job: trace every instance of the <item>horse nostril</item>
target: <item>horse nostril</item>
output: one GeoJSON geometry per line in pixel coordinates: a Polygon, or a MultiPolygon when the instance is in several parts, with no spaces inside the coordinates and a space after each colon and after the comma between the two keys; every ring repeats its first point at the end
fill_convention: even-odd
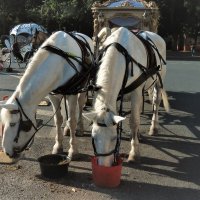
{"type": "Polygon", "coordinates": [[[10,157],[11,157],[9,153],[6,152],[6,155],[10,157]]]}
{"type": "Polygon", "coordinates": [[[14,158],[18,156],[19,155],[15,152],[12,153],[14,154],[11,154],[6,152],[6,155],[10,158],[14,158]]]}

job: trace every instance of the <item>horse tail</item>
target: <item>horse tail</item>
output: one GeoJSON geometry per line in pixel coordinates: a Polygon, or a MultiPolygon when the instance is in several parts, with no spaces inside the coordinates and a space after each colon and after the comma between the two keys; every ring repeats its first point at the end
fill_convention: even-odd
{"type": "Polygon", "coordinates": [[[170,107],[167,94],[165,90],[165,89],[162,88],[161,90],[162,98],[165,110],[167,111],[165,112],[169,112],[170,108],[170,107]]]}

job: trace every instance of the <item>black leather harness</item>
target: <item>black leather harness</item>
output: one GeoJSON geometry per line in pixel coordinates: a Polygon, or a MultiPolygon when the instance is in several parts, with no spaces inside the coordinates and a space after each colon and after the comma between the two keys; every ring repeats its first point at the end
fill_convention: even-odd
{"type": "Polygon", "coordinates": [[[86,57],[90,55],[93,57],[93,54],[88,43],[87,42],[82,36],[78,35],[79,36],[83,38],[85,42],[84,42],[76,37],[74,33],[67,33],[76,41],[80,48],[82,53],[82,57],[79,57],[66,52],[65,52],[57,47],[51,45],[47,45],[43,47],[42,48],[50,52],[58,55],[64,58],[76,72],[76,74],[68,81],[51,92],[54,94],[70,95],[74,95],[87,90],[87,87],[92,75],[96,73],[97,69],[94,63],[94,58],[89,65],[86,61],[86,57]],[[72,60],[76,61],[78,64],[82,66],[82,68],[80,72],[77,70],[76,66],[72,61],[72,60]]]}

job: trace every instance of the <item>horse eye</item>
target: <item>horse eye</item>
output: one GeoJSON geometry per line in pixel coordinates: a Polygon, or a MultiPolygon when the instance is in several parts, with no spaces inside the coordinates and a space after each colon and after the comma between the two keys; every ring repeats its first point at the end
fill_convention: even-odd
{"type": "Polygon", "coordinates": [[[14,127],[16,124],[17,123],[10,123],[10,127],[14,127]]]}

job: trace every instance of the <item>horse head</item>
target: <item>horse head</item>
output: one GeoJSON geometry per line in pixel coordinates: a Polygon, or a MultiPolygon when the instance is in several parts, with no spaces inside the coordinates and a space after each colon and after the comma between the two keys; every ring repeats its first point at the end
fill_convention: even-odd
{"type": "Polygon", "coordinates": [[[95,154],[98,158],[98,164],[104,166],[111,166],[114,162],[115,155],[118,153],[119,141],[120,138],[117,136],[119,136],[116,130],[117,126],[117,124],[121,121],[125,119],[126,118],[117,115],[112,111],[109,109],[105,107],[103,107],[99,112],[95,111],[94,112],[84,113],[85,118],[89,119],[93,123],[92,132],[92,136],[94,152],[95,154]]]}
{"type": "Polygon", "coordinates": [[[34,124],[36,123],[34,119],[30,119],[25,112],[20,103],[18,99],[16,99],[16,102],[10,103],[3,101],[0,102],[0,108],[2,108],[1,112],[2,128],[2,147],[4,152],[10,157],[14,159],[18,159],[20,156],[22,151],[29,147],[31,142],[32,144],[34,134],[37,130],[36,126],[34,124]]]}
{"type": "Polygon", "coordinates": [[[33,48],[36,49],[48,38],[48,34],[44,32],[38,31],[36,31],[31,41],[33,48]]]}

